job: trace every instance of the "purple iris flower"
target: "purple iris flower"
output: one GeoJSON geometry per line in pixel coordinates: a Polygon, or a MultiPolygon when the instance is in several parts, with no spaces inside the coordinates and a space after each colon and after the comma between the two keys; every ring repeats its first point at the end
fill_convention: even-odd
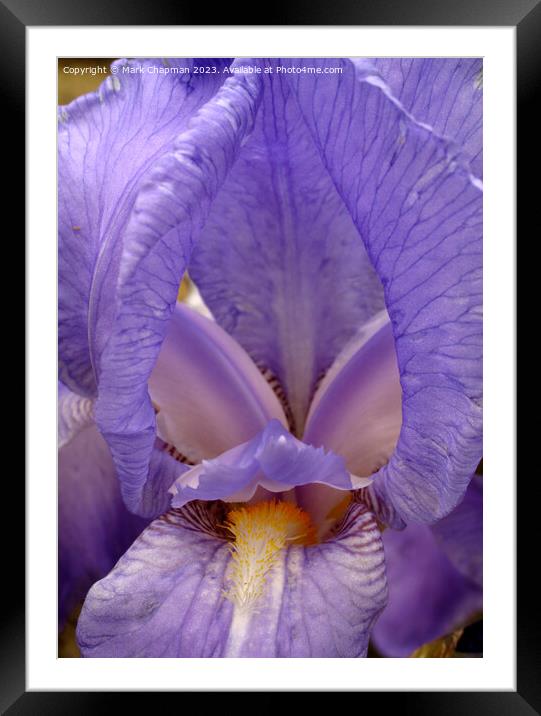
{"type": "Polygon", "coordinates": [[[370,636],[383,655],[401,655],[465,623],[481,606],[481,485],[472,476],[481,457],[482,329],[482,64],[473,59],[396,60],[169,60],[119,60],[101,89],[60,109],[59,160],[60,555],[61,620],[90,587],[77,626],[78,644],[85,657],[366,656],[370,636]],[[213,318],[176,301],[179,284],[187,269],[213,318]]]}

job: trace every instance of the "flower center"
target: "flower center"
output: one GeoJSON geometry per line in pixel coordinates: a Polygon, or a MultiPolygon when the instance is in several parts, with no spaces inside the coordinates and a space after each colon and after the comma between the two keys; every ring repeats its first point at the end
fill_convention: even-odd
{"type": "Polygon", "coordinates": [[[262,594],[267,575],[276,561],[280,550],[288,544],[312,544],[316,541],[314,528],[308,515],[298,507],[286,502],[268,501],[236,509],[228,513],[226,526],[235,538],[232,544],[232,566],[230,575],[231,583],[224,595],[238,606],[244,608],[250,608],[262,594]]]}

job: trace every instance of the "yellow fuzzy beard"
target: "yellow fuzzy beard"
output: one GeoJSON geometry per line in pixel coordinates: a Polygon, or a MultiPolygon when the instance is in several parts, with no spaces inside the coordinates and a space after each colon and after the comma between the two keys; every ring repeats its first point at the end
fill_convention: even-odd
{"type": "Polygon", "coordinates": [[[248,506],[233,510],[228,514],[226,526],[236,539],[232,544],[232,566],[230,575],[231,585],[224,595],[241,608],[251,608],[262,594],[266,577],[276,560],[281,549],[288,544],[312,544],[315,540],[315,531],[307,514],[294,505],[284,502],[270,501],[248,506]]]}

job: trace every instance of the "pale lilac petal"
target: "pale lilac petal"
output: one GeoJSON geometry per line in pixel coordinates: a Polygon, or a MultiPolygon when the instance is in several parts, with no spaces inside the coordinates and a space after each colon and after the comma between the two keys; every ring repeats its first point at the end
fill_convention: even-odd
{"type": "Polygon", "coordinates": [[[173,494],[172,507],[180,507],[192,500],[212,500],[219,499],[238,500],[241,492],[248,488],[250,497],[259,485],[272,492],[281,492],[297,486],[318,483],[331,486],[338,490],[352,490],[355,486],[345,466],[343,458],[329,451],[307,445],[293,437],[277,420],[272,420],[256,437],[212,460],[206,460],[181,476],[170,489],[173,494]]]}
{"type": "Polygon", "coordinates": [[[199,315],[189,308],[177,303],[168,331],[149,382],[149,390],[155,409],[159,410],[157,417],[158,434],[166,442],[172,445],[194,464],[205,458],[212,458],[253,437],[274,417],[287,426],[283,411],[274,393],[245,351],[213,321],[199,315]]]}
{"type": "Polygon", "coordinates": [[[329,542],[309,547],[290,547],[282,550],[271,572],[256,608],[246,615],[226,597],[231,553],[229,543],[206,532],[199,531],[194,525],[202,518],[184,510],[171,512],[151,524],[106,578],[94,585],[85,602],[78,624],[78,641],[84,657],[362,657],[366,655],[370,631],[386,600],[386,582],[381,539],[373,517],[360,505],[354,505],[339,532],[329,542]]]}
{"type": "MultiPolygon", "coordinates": [[[[58,160],[59,212],[59,351],[60,377],[70,388],[88,396],[96,396],[101,354],[110,332],[116,304],[115,295],[119,263],[125,229],[139,189],[147,179],[150,168],[162,155],[171,150],[175,139],[186,127],[188,121],[214,94],[223,80],[223,74],[194,74],[192,70],[199,60],[179,59],[153,60],[120,60],[114,63],[116,73],[107,79],[96,92],[85,95],[59,110],[58,160]],[[165,64],[172,70],[190,70],[185,74],[149,74],[149,67],[163,68],[165,64]]],[[[218,68],[227,64],[219,59],[218,68]]]]}
{"type": "Polygon", "coordinates": [[[396,446],[402,421],[400,380],[391,325],[387,315],[383,314],[361,329],[359,336],[347,347],[344,355],[340,355],[319,387],[312,402],[303,440],[313,445],[326,447],[344,458],[348,470],[358,476],[369,476],[387,463],[396,446]]]}
{"type": "Polygon", "coordinates": [[[402,389],[402,427],[397,447],[388,465],[377,476],[399,515],[407,521],[432,522],[449,513],[461,499],[481,455],[482,339],[482,192],[479,180],[473,175],[468,155],[456,142],[450,142],[414,119],[372,74],[346,60],[286,60],[279,61],[293,66],[341,66],[343,74],[295,74],[288,76],[312,136],[368,250],[368,254],[384,286],[386,306],[392,323],[402,389]]]}
{"type": "Polygon", "coordinates": [[[259,366],[277,379],[285,393],[291,412],[290,418],[295,435],[301,436],[311,397],[318,381],[345,343],[365,320],[383,307],[382,291],[353,223],[322,162],[285,78],[276,74],[265,75],[264,94],[254,131],[244,146],[240,157],[217,197],[190,266],[190,272],[217,321],[245,348],[259,366]]]}

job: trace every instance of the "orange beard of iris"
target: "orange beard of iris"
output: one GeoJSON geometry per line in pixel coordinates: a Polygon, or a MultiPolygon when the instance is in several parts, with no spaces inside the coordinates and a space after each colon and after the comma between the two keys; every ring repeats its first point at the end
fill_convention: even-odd
{"type": "Polygon", "coordinates": [[[230,586],[224,595],[237,606],[243,608],[251,608],[262,594],[267,576],[276,560],[281,549],[289,545],[308,545],[316,543],[316,532],[307,513],[296,506],[286,502],[268,501],[235,509],[228,513],[226,525],[235,538],[232,544],[232,565],[230,573],[230,586]]]}

